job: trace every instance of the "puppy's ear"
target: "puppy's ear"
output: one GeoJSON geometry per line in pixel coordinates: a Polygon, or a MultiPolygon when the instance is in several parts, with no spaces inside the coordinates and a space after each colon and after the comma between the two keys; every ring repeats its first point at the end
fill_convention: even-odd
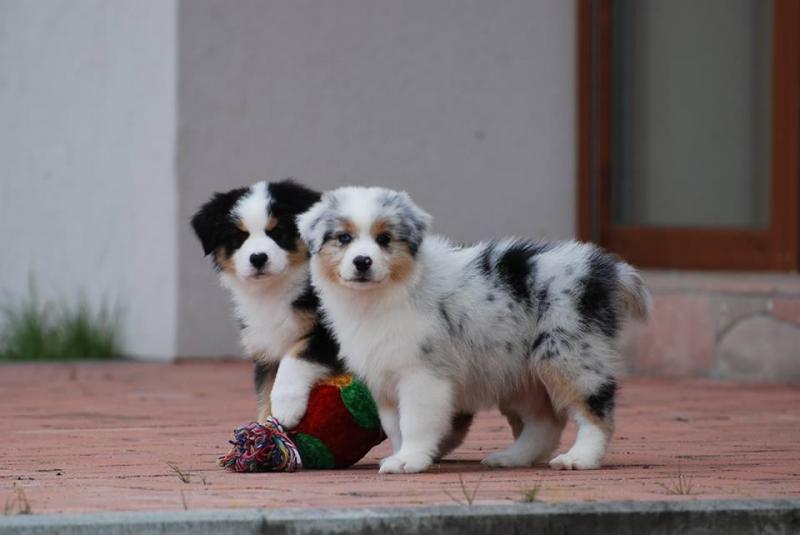
{"type": "Polygon", "coordinates": [[[398,198],[398,204],[402,211],[405,218],[413,225],[415,229],[420,235],[424,235],[430,227],[433,219],[431,215],[416,204],[407,192],[402,191],[397,194],[398,198]]]}
{"type": "Polygon", "coordinates": [[[271,208],[273,215],[280,217],[287,214],[294,215],[300,214],[305,212],[314,204],[320,200],[321,194],[291,179],[287,179],[277,182],[270,182],[268,186],[270,195],[273,200],[271,208]]]}
{"type": "Polygon", "coordinates": [[[202,245],[204,254],[208,255],[221,245],[226,233],[226,226],[231,224],[230,215],[234,205],[244,193],[248,191],[248,188],[240,188],[224,193],[217,193],[206,203],[201,207],[191,220],[191,224],[202,245]]]}
{"type": "Polygon", "coordinates": [[[325,192],[322,196],[320,201],[316,203],[307,211],[299,215],[296,220],[298,229],[302,239],[306,244],[311,255],[318,253],[324,241],[325,233],[327,226],[327,222],[330,218],[331,214],[331,209],[335,202],[335,199],[331,193],[325,192]]]}
{"type": "Polygon", "coordinates": [[[419,248],[432,222],[432,216],[417,205],[405,191],[396,194],[396,196],[392,201],[402,221],[403,237],[408,243],[411,253],[415,255],[419,248]]]}

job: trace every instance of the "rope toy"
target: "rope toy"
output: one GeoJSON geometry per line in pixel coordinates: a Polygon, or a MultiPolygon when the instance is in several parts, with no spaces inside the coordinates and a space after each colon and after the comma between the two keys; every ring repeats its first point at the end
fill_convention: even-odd
{"type": "Polygon", "coordinates": [[[306,413],[294,429],[286,430],[277,419],[270,417],[263,423],[253,422],[235,429],[230,451],[219,459],[218,464],[222,467],[235,472],[293,472],[301,468],[312,469],[346,468],[356,463],[373,447],[385,439],[380,423],[376,406],[366,386],[348,374],[340,374],[319,382],[311,391],[306,413]]]}

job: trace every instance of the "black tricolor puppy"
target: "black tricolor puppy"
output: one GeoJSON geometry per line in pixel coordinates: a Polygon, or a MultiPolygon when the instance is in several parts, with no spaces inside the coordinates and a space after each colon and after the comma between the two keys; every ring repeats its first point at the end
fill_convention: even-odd
{"type": "Polygon", "coordinates": [[[321,198],[320,194],[291,180],[276,182],[259,182],[251,186],[216,194],[192,217],[192,225],[203,246],[204,253],[211,256],[221,282],[232,294],[241,328],[241,340],[246,352],[255,362],[255,382],[259,402],[258,419],[261,423],[271,414],[288,427],[296,425],[305,413],[310,389],[318,379],[343,370],[338,355],[338,346],[320,320],[318,299],[310,284],[308,251],[297,230],[295,219],[321,198]]]}

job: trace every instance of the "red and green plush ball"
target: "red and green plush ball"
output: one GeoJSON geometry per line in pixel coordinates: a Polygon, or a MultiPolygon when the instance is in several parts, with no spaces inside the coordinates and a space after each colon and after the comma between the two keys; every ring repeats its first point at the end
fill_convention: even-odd
{"type": "Polygon", "coordinates": [[[219,460],[219,465],[235,472],[294,471],[299,468],[318,469],[346,468],[356,463],[373,447],[386,439],[380,424],[376,406],[366,386],[349,375],[344,374],[331,377],[317,384],[311,391],[306,414],[295,428],[287,430],[275,419],[270,417],[263,424],[254,422],[235,429],[230,452],[219,460]]]}

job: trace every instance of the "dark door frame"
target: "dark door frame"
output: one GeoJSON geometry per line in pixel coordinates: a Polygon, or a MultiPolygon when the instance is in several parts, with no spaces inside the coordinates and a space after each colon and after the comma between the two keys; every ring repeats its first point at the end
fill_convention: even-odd
{"type": "Polygon", "coordinates": [[[578,207],[578,234],[581,239],[595,241],[641,267],[693,269],[797,271],[800,266],[800,120],[800,0],[774,0],[773,52],[772,173],[769,228],[763,229],[739,228],[683,228],[616,225],[611,221],[611,56],[612,0],[578,0],[578,207]]]}

